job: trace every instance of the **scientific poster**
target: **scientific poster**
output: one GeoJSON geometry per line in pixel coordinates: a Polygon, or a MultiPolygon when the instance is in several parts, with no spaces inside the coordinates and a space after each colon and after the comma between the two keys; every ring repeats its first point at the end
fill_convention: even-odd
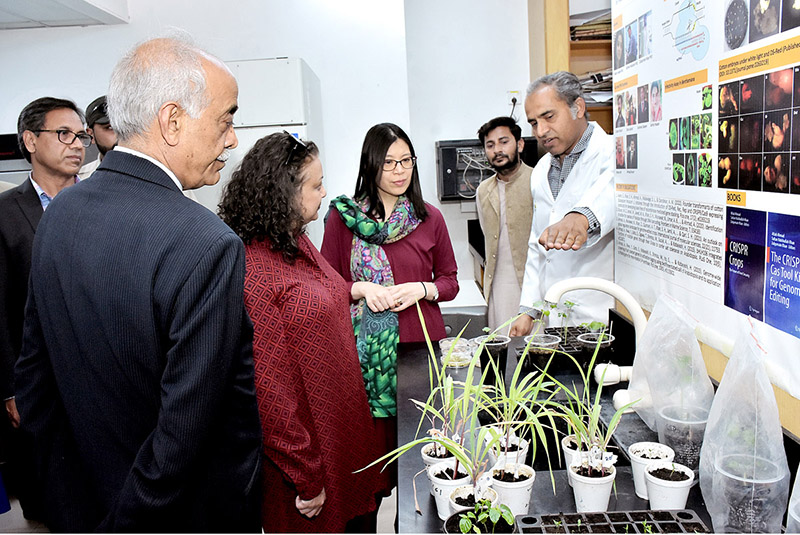
{"type": "Polygon", "coordinates": [[[800,2],[785,0],[668,0],[661,2],[642,0],[612,0],[617,209],[615,278],[650,310],[661,292],[678,297],[698,320],[734,340],[746,314],[756,320],[767,355],[767,369],[774,384],[800,398],[800,2]]]}

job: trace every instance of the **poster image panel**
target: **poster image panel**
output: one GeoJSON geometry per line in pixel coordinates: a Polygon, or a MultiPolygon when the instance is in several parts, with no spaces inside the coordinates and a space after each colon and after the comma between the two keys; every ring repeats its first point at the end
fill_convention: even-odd
{"type": "Polygon", "coordinates": [[[678,185],[683,185],[685,182],[685,153],[673,153],[673,159],[672,168],[673,184],[678,185]]]}
{"type": "Polygon", "coordinates": [[[730,82],[730,83],[719,85],[719,116],[738,115],[740,110],[739,95],[739,82],[730,82]]]}
{"type": "Polygon", "coordinates": [[[719,121],[719,152],[726,154],[738,154],[739,150],[739,138],[738,133],[739,129],[738,124],[738,117],[733,117],[729,118],[721,118],[719,121]]]}
{"type": "Polygon", "coordinates": [[[764,106],[766,110],[784,109],[792,107],[793,79],[793,68],[786,68],[781,70],[769,73],[765,77],[765,101],[764,106]]]}
{"type": "Polygon", "coordinates": [[[791,114],[792,110],[786,109],[766,113],[764,116],[764,152],[777,152],[789,150],[791,134],[791,114]]]}
{"type": "Polygon", "coordinates": [[[650,88],[650,118],[651,122],[661,121],[662,117],[662,108],[661,104],[662,88],[661,80],[658,80],[651,83],[650,88]]]}
{"type": "Polygon", "coordinates": [[[768,232],[767,287],[765,305],[765,322],[800,339],[800,217],[782,214],[770,213],[768,217],[768,232]]]}
{"type": "Polygon", "coordinates": [[[733,155],[720,155],[718,159],[718,167],[719,187],[721,188],[738,189],[738,164],[737,157],[733,155]]]}
{"type": "Polygon", "coordinates": [[[697,164],[696,153],[687,153],[685,156],[685,185],[690,186],[697,186],[697,164]]]}
{"type": "Polygon", "coordinates": [[[712,187],[713,176],[712,165],[712,156],[708,153],[700,153],[698,156],[698,185],[701,187],[712,187]]]}
{"type": "Polygon", "coordinates": [[[759,320],[763,320],[763,306],[764,290],[766,213],[757,211],[729,206],[727,210],[726,221],[725,278],[724,305],[759,320]]]}
{"type": "Polygon", "coordinates": [[[783,153],[781,154],[768,154],[764,156],[762,191],[778,193],[789,193],[789,153],[783,153]]]}
{"type": "Polygon", "coordinates": [[[739,156],[739,173],[738,188],[751,191],[761,191],[762,167],[761,154],[745,154],[739,156]]]}
{"type": "Polygon", "coordinates": [[[615,138],[615,147],[616,169],[625,169],[626,165],[626,157],[625,136],[619,136],[615,138]]]}
{"type": "Polygon", "coordinates": [[[764,107],[763,95],[764,91],[764,75],[759,75],[746,79],[739,82],[740,105],[741,113],[763,112],[764,107]]]}

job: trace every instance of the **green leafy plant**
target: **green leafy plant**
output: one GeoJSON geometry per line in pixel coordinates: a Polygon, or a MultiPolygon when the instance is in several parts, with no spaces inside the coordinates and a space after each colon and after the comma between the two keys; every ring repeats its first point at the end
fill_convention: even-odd
{"type": "Polygon", "coordinates": [[[508,525],[514,525],[514,516],[510,509],[505,505],[501,504],[493,506],[489,500],[481,500],[477,502],[472,510],[462,513],[459,517],[459,528],[462,533],[494,533],[497,525],[500,520],[504,520],[508,525]],[[482,532],[481,528],[487,530],[482,532]]]}
{"type": "Polygon", "coordinates": [[[647,520],[643,520],[642,523],[642,528],[644,533],[652,533],[652,525],[648,524],[647,520]]]}
{"type": "Polygon", "coordinates": [[[597,332],[601,331],[606,328],[606,324],[604,322],[596,321],[591,322],[579,324],[591,332],[597,332]]]}
{"type": "Polygon", "coordinates": [[[600,401],[603,387],[601,379],[592,398],[590,379],[604,336],[601,332],[589,365],[585,373],[579,363],[573,356],[565,353],[574,363],[579,372],[582,384],[577,387],[573,382],[572,389],[553,378],[553,381],[567,397],[567,402],[561,405],[562,409],[561,416],[566,422],[578,445],[577,455],[583,467],[587,469],[589,476],[597,475],[601,477],[615,464],[617,457],[607,450],[612,436],[618,425],[623,413],[637,401],[632,402],[618,409],[613,415],[607,427],[604,431],[600,421],[601,407],[600,401]]]}
{"type": "MultiPolygon", "coordinates": [[[[524,373],[526,358],[534,340],[530,339],[523,351],[510,379],[506,383],[502,373],[495,373],[496,385],[485,385],[477,399],[481,410],[487,412],[495,422],[492,426],[500,431],[495,447],[497,454],[508,453],[508,448],[514,436],[531,436],[540,440],[531,440],[535,457],[537,444],[541,442],[547,454],[547,435],[549,431],[556,438],[555,423],[560,413],[555,409],[558,405],[553,401],[557,393],[553,381],[546,381],[546,371],[552,359],[545,365],[545,372],[536,372],[524,373]]],[[[551,482],[555,490],[555,482],[551,472],[551,482]]]]}

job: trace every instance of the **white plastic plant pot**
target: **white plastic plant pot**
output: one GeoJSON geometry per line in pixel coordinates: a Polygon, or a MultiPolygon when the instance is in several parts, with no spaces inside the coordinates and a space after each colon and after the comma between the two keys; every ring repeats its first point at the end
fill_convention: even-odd
{"type": "Polygon", "coordinates": [[[638,442],[631,445],[628,450],[630,458],[633,477],[636,495],[643,499],[648,499],[647,487],[645,480],[645,468],[651,463],[658,461],[672,461],[674,458],[674,451],[669,446],[655,442],[638,442]]]}
{"type": "MultiPolygon", "coordinates": [[[[424,444],[421,450],[421,456],[426,468],[443,461],[448,460],[452,460],[452,454],[447,458],[443,458],[434,456],[433,453],[436,444],[432,443],[424,444]]],[[[430,489],[430,494],[433,495],[433,490],[432,485],[430,489]]]]}
{"type": "Polygon", "coordinates": [[[507,473],[515,474],[520,478],[525,477],[527,478],[514,482],[509,482],[498,480],[493,476],[500,473],[500,469],[497,465],[493,470],[492,487],[498,495],[500,503],[507,505],[515,516],[528,514],[530,503],[531,495],[535,479],[535,472],[533,468],[527,465],[514,463],[504,465],[503,470],[507,473]]]}
{"type": "Polygon", "coordinates": [[[577,512],[581,513],[588,512],[603,512],[607,511],[611,492],[616,474],[616,468],[612,466],[608,470],[607,475],[602,477],[590,477],[581,475],[577,473],[579,466],[572,464],[569,468],[577,512]]]}
{"type": "Polygon", "coordinates": [[[720,511],[714,512],[710,510],[713,525],[718,531],[744,533],[774,533],[779,531],[780,523],[786,508],[786,498],[782,496],[781,487],[787,483],[788,476],[778,464],[766,458],[740,454],[718,455],[714,462],[713,479],[713,487],[723,503],[720,511]],[[774,529],[777,524],[778,530],[774,529]]]}
{"type": "Polygon", "coordinates": [[[561,446],[565,462],[564,466],[567,471],[569,485],[572,486],[572,472],[568,469],[572,463],[573,458],[577,452],[577,449],[568,446],[570,443],[575,440],[575,435],[568,435],[563,437],[561,441],[561,446]]]}
{"type": "Polygon", "coordinates": [[[424,444],[421,450],[421,456],[424,463],[426,467],[431,466],[440,462],[448,460],[452,460],[452,455],[448,455],[447,457],[438,457],[434,455],[434,450],[437,444],[432,443],[424,444]]]}
{"type": "Polygon", "coordinates": [[[453,459],[448,461],[443,461],[427,467],[427,472],[431,485],[432,493],[435,499],[438,515],[441,520],[446,520],[450,514],[449,505],[449,497],[453,490],[458,487],[469,484],[471,480],[469,476],[459,471],[459,477],[452,480],[438,476],[448,468],[452,469],[456,463],[453,459]]]}
{"type": "MultiPolygon", "coordinates": [[[[517,463],[524,464],[527,456],[529,445],[528,441],[515,436],[511,438],[511,443],[515,445],[518,448],[507,453],[505,451],[498,456],[496,450],[497,446],[493,447],[488,453],[489,461],[489,466],[494,466],[498,464],[503,465],[507,463],[517,463]]],[[[491,437],[486,436],[491,441],[491,437]]]]}
{"type": "MultiPolygon", "coordinates": [[[[455,513],[473,509],[473,507],[456,504],[456,498],[466,498],[474,493],[474,489],[473,485],[469,484],[455,488],[449,495],[449,512],[443,520],[455,513]]],[[[498,493],[492,488],[487,488],[482,495],[477,501],[484,499],[488,499],[494,507],[499,501],[498,493]]]]}
{"type": "Polygon", "coordinates": [[[656,416],[656,423],[660,443],[670,446],[675,451],[675,460],[697,471],[706,426],[708,419],[709,411],[703,407],[671,405],[662,408],[656,416]]]}
{"type": "Polygon", "coordinates": [[[656,510],[676,510],[685,508],[689,492],[694,481],[694,471],[687,466],[669,461],[657,461],[651,463],[646,467],[645,474],[646,485],[651,509],[656,510]],[[687,478],[680,481],[673,481],[659,478],[652,473],[661,469],[684,474],[687,478]]]}
{"type": "Polygon", "coordinates": [[[452,348],[453,351],[464,351],[469,352],[471,348],[469,340],[462,338],[457,339],[453,337],[447,337],[449,338],[444,338],[439,341],[439,346],[442,356],[446,355],[448,351],[452,348]]]}

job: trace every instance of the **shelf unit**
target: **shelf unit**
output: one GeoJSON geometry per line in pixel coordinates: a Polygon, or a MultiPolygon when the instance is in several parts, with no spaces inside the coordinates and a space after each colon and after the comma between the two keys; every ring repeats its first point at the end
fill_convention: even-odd
{"type": "MultiPolygon", "coordinates": [[[[611,67],[612,57],[612,43],[610,39],[577,41],[570,41],[569,14],[569,2],[565,0],[544,0],[544,25],[546,29],[545,40],[545,68],[548,73],[564,70],[572,72],[579,76],[589,72],[598,72],[611,67]]],[[[613,133],[613,120],[612,107],[610,103],[606,105],[595,105],[587,106],[591,119],[597,121],[607,133],[613,133]]]]}

